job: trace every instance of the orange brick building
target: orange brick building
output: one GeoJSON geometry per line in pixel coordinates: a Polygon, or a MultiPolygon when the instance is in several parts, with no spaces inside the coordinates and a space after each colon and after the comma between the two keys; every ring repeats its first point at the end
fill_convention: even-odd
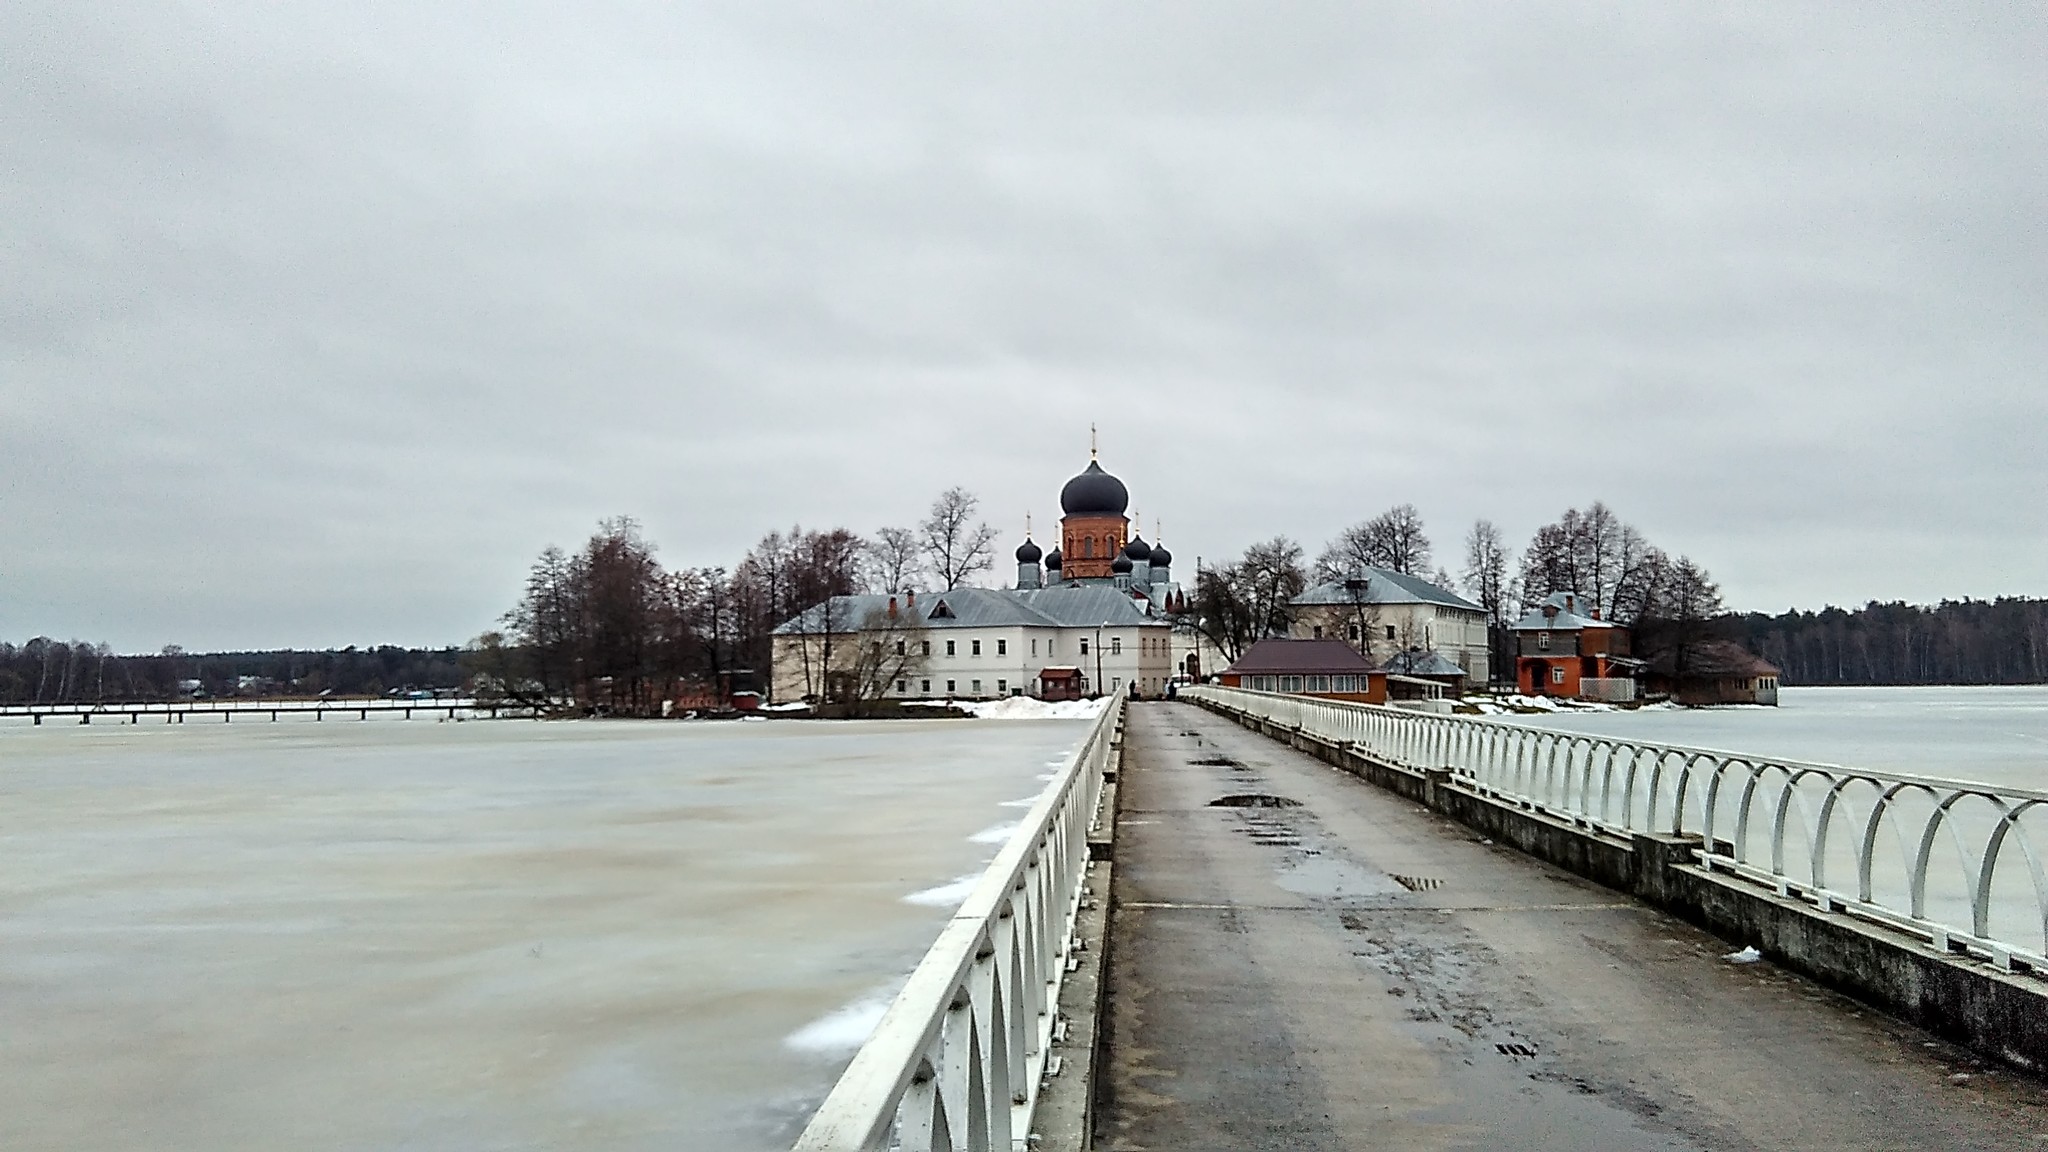
{"type": "Polygon", "coordinates": [[[1598,609],[1585,607],[1576,593],[1555,593],[1513,626],[1517,639],[1517,686],[1522,694],[1577,698],[1582,696],[1623,701],[1635,699],[1631,670],[1640,664],[1631,658],[1629,630],[1600,619],[1598,609]]]}

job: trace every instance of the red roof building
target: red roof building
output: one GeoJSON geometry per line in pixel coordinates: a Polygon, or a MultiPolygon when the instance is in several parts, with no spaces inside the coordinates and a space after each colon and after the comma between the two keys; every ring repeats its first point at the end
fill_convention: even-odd
{"type": "Polygon", "coordinates": [[[1386,673],[1376,669],[1353,647],[1341,640],[1302,640],[1271,638],[1257,642],[1219,676],[1225,686],[1264,691],[1316,696],[1365,703],[1384,703],[1387,698],[1386,673]]]}

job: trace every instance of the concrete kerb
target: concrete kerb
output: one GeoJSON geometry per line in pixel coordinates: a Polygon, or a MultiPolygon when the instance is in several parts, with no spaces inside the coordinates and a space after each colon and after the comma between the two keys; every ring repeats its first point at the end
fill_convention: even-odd
{"type": "Polygon", "coordinates": [[[2039,1076],[2048,1074],[2048,988],[2038,978],[2003,972],[1943,952],[1914,937],[1843,913],[1831,912],[1698,866],[1698,837],[1635,835],[1627,840],[1455,784],[1447,771],[1418,771],[1378,762],[1342,745],[1202,701],[1201,706],[1470,827],[1497,842],[1631,896],[1737,944],[1754,946],[1772,961],[1982,1055],[2039,1076]]]}
{"type": "Polygon", "coordinates": [[[1061,985],[1058,1007],[1059,1014],[1045,1080],[1033,1117],[1030,1147],[1045,1152],[1083,1152],[1091,1148],[1106,967],[1108,958],[1115,827],[1118,808],[1118,780],[1124,750],[1120,733],[1112,744],[1112,757],[1107,767],[1097,826],[1089,832],[1084,892],[1074,932],[1080,948],[1069,953],[1075,965],[1061,985]]]}

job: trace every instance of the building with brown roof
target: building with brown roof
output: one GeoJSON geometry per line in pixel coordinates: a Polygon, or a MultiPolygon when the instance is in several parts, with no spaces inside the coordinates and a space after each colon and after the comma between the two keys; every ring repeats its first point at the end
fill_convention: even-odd
{"type": "Polygon", "coordinates": [[[1225,686],[1264,691],[1308,695],[1365,703],[1384,703],[1387,699],[1386,673],[1377,669],[1345,641],[1332,639],[1310,640],[1271,638],[1257,642],[1219,676],[1225,686]]]}

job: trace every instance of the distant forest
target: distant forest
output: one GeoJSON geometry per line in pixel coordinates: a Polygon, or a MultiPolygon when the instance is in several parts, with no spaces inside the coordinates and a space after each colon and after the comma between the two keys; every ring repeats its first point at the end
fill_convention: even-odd
{"type": "Polygon", "coordinates": [[[380,695],[393,690],[459,688],[470,674],[462,649],[417,649],[388,646],[321,651],[288,650],[189,654],[174,646],[148,655],[121,655],[102,643],[65,642],[39,637],[17,646],[0,640],[0,704],[159,700],[192,696],[196,680],[198,693],[211,697],[333,694],[339,696],[380,695]]]}
{"type": "Polygon", "coordinates": [[[2048,683],[2048,599],[2002,598],[1991,601],[1948,601],[1932,607],[1874,602],[1853,612],[1831,606],[1819,612],[1789,612],[1776,616],[1753,613],[1730,616],[1719,622],[1729,636],[1781,669],[1786,685],[1982,685],[2048,683]]]}

